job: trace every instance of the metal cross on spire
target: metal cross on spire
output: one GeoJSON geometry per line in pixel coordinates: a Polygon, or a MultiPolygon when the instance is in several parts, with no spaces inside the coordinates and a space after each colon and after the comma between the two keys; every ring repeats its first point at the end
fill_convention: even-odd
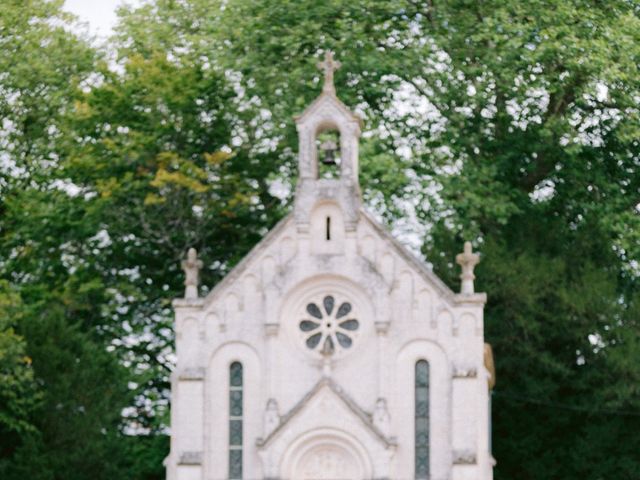
{"type": "Polygon", "coordinates": [[[323,92],[335,94],[334,77],[334,72],[341,67],[341,63],[333,58],[334,53],[328,50],[325,54],[325,58],[324,61],[318,63],[317,67],[324,72],[324,81],[323,92]]]}

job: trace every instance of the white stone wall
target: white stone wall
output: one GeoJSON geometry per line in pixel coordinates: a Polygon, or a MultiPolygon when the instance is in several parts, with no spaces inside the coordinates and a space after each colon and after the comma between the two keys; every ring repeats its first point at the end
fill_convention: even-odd
{"type": "Polygon", "coordinates": [[[175,300],[178,367],[172,381],[172,429],[171,452],[166,461],[169,480],[215,480],[227,478],[228,467],[229,365],[236,360],[244,365],[244,479],[280,478],[284,480],[302,472],[347,468],[346,474],[402,480],[414,477],[414,368],[418,359],[430,362],[430,467],[432,480],[492,480],[492,459],[488,451],[488,382],[483,360],[483,309],[485,298],[482,294],[456,295],[391,237],[361,208],[357,180],[357,153],[358,121],[332,95],[323,94],[297,122],[301,137],[301,177],[293,213],[283,221],[205,298],[175,300]],[[350,349],[338,349],[329,358],[307,349],[299,327],[307,304],[330,294],[339,302],[348,301],[359,324],[350,349]],[[315,180],[317,157],[312,147],[316,132],[327,125],[339,128],[342,136],[343,176],[335,180],[315,180]],[[327,240],[327,218],[332,229],[327,240]],[[352,472],[344,464],[357,465],[352,472]]]}

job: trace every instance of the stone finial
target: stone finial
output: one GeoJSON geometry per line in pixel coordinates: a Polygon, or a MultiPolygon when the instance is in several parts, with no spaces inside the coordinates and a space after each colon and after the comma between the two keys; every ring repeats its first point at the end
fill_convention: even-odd
{"type": "Polygon", "coordinates": [[[280,424],[280,419],[279,410],[277,402],[274,398],[270,398],[267,403],[267,405],[264,416],[264,434],[265,438],[269,436],[280,424]]]}
{"type": "Polygon", "coordinates": [[[318,63],[317,67],[324,72],[324,81],[323,92],[328,93],[335,94],[334,77],[334,72],[341,67],[341,63],[333,58],[334,53],[328,50],[325,54],[325,58],[324,61],[318,63]]]}
{"type": "Polygon", "coordinates": [[[195,248],[190,248],[187,254],[187,258],[180,263],[185,273],[185,299],[191,299],[198,298],[199,271],[203,266],[203,262],[197,258],[197,252],[195,248]]]}
{"type": "Polygon", "coordinates": [[[375,409],[373,415],[373,423],[384,435],[388,437],[390,433],[390,416],[387,407],[387,401],[383,398],[378,398],[376,402],[375,409]]]}
{"type": "Polygon", "coordinates": [[[474,282],[475,276],[473,272],[475,267],[479,262],[479,255],[472,253],[472,247],[471,242],[467,241],[464,245],[464,251],[456,256],[456,262],[462,267],[462,272],[460,276],[461,280],[461,294],[474,294],[474,282]]]}

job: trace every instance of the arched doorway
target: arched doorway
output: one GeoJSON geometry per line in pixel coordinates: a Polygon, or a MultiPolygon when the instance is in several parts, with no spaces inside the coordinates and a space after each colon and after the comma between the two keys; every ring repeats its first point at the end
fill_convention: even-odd
{"type": "Polygon", "coordinates": [[[367,453],[360,443],[343,432],[331,429],[324,429],[307,433],[294,442],[285,453],[282,464],[282,478],[289,480],[362,480],[371,478],[371,468],[367,453]]]}

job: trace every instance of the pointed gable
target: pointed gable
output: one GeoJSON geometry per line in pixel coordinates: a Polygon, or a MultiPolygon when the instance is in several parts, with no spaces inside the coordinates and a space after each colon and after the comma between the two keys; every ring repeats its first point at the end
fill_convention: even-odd
{"type": "Polygon", "coordinates": [[[323,93],[312,102],[301,114],[294,116],[294,119],[297,125],[302,126],[308,125],[312,121],[319,123],[317,119],[325,119],[334,118],[337,116],[349,122],[356,122],[361,128],[363,124],[362,118],[358,115],[350,111],[343,102],[338,99],[336,95],[323,93]]]}
{"type": "Polygon", "coordinates": [[[258,440],[258,447],[266,448],[288,429],[296,430],[295,422],[299,419],[302,424],[308,424],[309,420],[300,418],[306,416],[313,418],[326,418],[327,413],[334,417],[333,421],[337,427],[343,428],[343,426],[356,422],[367,431],[369,436],[379,442],[385,449],[395,445],[394,439],[386,437],[374,424],[371,415],[358,406],[356,402],[351,399],[342,388],[329,378],[324,377],[288,412],[282,416],[279,425],[264,439],[258,440]]]}
{"type": "Polygon", "coordinates": [[[329,51],[321,64],[325,77],[322,94],[295,120],[299,135],[299,173],[292,210],[203,298],[198,297],[199,270],[204,264],[192,250],[182,265],[185,272],[185,298],[174,300],[177,366],[172,378],[172,442],[167,464],[169,479],[248,478],[312,479],[467,478],[490,480],[493,461],[488,445],[489,390],[495,377],[490,350],[483,344],[485,294],[475,293],[473,269],[480,259],[468,243],[456,260],[462,268],[462,291],[455,294],[424,262],[403,245],[363,207],[358,177],[358,152],[362,121],[337,98],[332,77],[339,64],[329,51]]]}

